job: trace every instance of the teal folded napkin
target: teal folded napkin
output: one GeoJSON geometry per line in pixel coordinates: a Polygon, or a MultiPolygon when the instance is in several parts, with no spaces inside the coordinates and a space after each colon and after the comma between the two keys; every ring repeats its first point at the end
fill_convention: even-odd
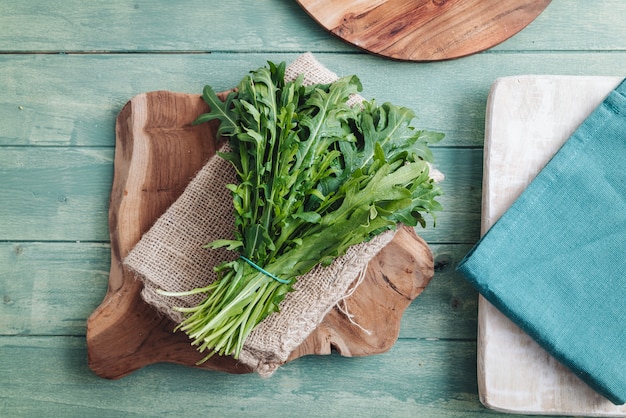
{"type": "Polygon", "coordinates": [[[623,81],[584,122],[566,142],[520,196],[465,257],[457,268],[485,298],[558,360],[599,393],[616,405],[626,403],[626,81],[623,81]]]}

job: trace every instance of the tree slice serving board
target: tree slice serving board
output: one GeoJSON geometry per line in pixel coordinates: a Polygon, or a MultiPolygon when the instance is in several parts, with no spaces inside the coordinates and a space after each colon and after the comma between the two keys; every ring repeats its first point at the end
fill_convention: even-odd
{"type": "MultiPolygon", "coordinates": [[[[193,119],[209,110],[199,95],[157,91],[138,95],[128,102],[117,117],[114,174],[109,213],[109,223],[111,242],[111,266],[108,290],[101,304],[87,320],[88,363],[92,370],[101,377],[112,379],[120,378],[144,366],[158,362],[170,362],[193,366],[204,357],[192,345],[183,332],[173,332],[175,324],[155,310],[140,297],[142,283],[122,265],[122,260],[151,226],[180,195],[198,170],[215,154],[217,123],[192,125],[193,119]]],[[[290,356],[289,361],[308,354],[328,354],[334,349],[344,356],[360,356],[386,352],[398,338],[401,316],[412,300],[416,298],[430,281],[434,273],[433,257],[427,245],[412,228],[402,227],[394,238],[369,264],[364,281],[345,302],[361,327],[372,332],[368,335],[337,309],[331,310],[318,327],[290,356]]],[[[251,371],[230,357],[215,356],[198,367],[232,373],[245,373],[251,371]]]]}
{"type": "Polygon", "coordinates": [[[504,41],[519,32],[534,20],[549,4],[550,0],[347,0],[298,0],[299,4],[324,28],[345,41],[374,54],[399,60],[418,61],[432,61],[458,58],[488,49],[504,41]]]}
{"type": "MultiPolygon", "coordinates": [[[[512,204],[561,146],[622,79],[617,77],[531,76],[499,78],[492,87],[487,106],[485,138],[482,217],[481,228],[483,235],[512,204]]],[[[487,407],[507,412],[541,414],[558,414],[582,416],[626,416],[626,406],[616,406],[596,393],[552,357],[487,301],[481,297],[479,301],[478,370],[480,401],[487,407]]]]}

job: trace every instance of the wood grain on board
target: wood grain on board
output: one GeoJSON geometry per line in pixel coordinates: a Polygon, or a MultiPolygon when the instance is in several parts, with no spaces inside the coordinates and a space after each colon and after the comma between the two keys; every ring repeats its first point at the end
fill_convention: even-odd
{"type": "Polygon", "coordinates": [[[506,40],[530,24],[549,4],[551,0],[418,0],[414,1],[398,0],[298,0],[301,6],[323,27],[340,38],[371,53],[399,60],[420,61],[431,61],[457,58],[485,50],[506,40]]]}
{"type": "MultiPolygon", "coordinates": [[[[551,76],[502,77],[494,83],[488,100],[485,139],[485,159],[483,183],[483,215],[481,228],[483,235],[510,206],[574,131],[622,79],[617,77],[551,76]]],[[[626,416],[626,406],[616,406],[596,393],[571,372],[559,363],[487,301],[482,296],[479,300],[478,376],[481,401],[490,408],[518,413],[608,416],[626,416]]]]}
{"type": "MultiPolygon", "coordinates": [[[[142,283],[120,264],[122,260],[154,222],[178,197],[195,174],[215,152],[217,123],[191,125],[192,121],[207,109],[200,96],[162,91],[136,95],[122,110],[117,118],[114,175],[109,216],[111,243],[111,266],[108,291],[101,304],[88,320],[87,335],[89,366],[99,376],[113,379],[122,377],[146,365],[158,362],[170,362],[193,366],[203,357],[191,344],[184,332],[173,332],[175,324],[157,312],[140,298],[142,283]]],[[[346,301],[350,312],[359,321],[356,327],[338,308],[329,312],[321,324],[290,356],[290,360],[309,354],[328,354],[334,349],[346,357],[381,353],[390,349],[397,339],[402,314],[414,298],[420,294],[434,274],[433,256],[425,241],[416,235],[412,228],[402,227],[391,242],[370,262],[364,281],[346,301]]],[[[215,356],[198,367],[232,373],[245,373],[251,371],[230,357],[215,356]]]]}

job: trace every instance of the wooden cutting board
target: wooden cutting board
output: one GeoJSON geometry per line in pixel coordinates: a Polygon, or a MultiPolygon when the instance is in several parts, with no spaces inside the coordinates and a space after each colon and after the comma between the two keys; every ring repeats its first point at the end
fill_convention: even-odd
{"type": "MultiPolygon", "coordinates": [[[[485,137],[482,218],[482,234],[486,232],[508,208],[574,131],[621,81],[622,77],[523,76],[498,79],[493,86],[488,100],[485,137]]],[[[626,406],[616,406],[596,393],[553,358],[481,296],[479,302],[478,373],[481,402],[487,407],[508,412],[539,414],[558,414],[592,416],[626,416],[626,406]]]]}
{"type": "Polygon", "coordinates": [[[444,60],[465,56],[488,49],[504,41],[519,32],[534,20],[549,4],[550,0],[350,0],[298,0],[299,4],[324,28],[345,41],[374,54],[399,60],[420,61],[444,60]]]}
{"type": "MultiPolygon", "coordinates": [[[[190,345],[190,341],[183,332],[173,332],[175,324],[157,312],[140,297],[142,283],[123,267],[121,261],[162,213],[177,199],[198,170],[215,154],[216,123],[192,126],[193,119],[208,110],[200,96],[162,91],[139,94],[124,106],[117,118],[113,185],[111,195],[109,217],[111,244],[111,266],[108,290],[101,305],[90,316],[87,323],[88,366],[99,376],[112,379],[120,378],[146,365],[158,362],[170,362],[193,366],[204,357],[190,345]]],[[[426,243],[410,228],[403,227],[395,237],[369,264],[364,281],[347,300],[350,312],[363,328],[373,332],[369,335],[354,325],[337,309],[331,310],[320,325],[290,356],[290,360],[309,354],[329,354],[333,348],[344,356],[359,356],[386,352],[398,338],[401,316],[410,303],[421,293],[434,274],[433,257],[426,243]]],[[[199,367],[233,373],[245,373],[251,371],[230,357],[215,356],[199,367]]]]}

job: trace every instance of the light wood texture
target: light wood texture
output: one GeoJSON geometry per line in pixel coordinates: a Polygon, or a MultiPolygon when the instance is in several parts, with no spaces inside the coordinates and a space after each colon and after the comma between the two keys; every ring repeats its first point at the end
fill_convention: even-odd
{"type": "MultiPolygon", "coordinates": [[[[300,54],[270,51],[266,53],[210,54],[0,54],[0,78],[6,87],[5,94],[0,95],[0,146],[18,148],[4,148],[4,152],[14,152],[0,168],[9,167],[17,160],[31,159],[22,168],[41,165],[41,169],[56,170],[51,164],[63,162],[67,153],[67,164],[87,163],[83,170],[102,169],[85,180],[111,183],[111,177],[103,178],[111,169],[102,165],[112,163],[115,138],[114,125],[117,114],[130,98],[145,91],[164,90],[198,93],[209,81],[218,92],[235,86],[246,72],[264,65],[267,60],[293,62],[300,54]],[[119,74],[124,74],[129,82],[119,83],[119,74]],[[73,85],[61,82],[72,79],[73,85]]],[[[471,149],[482,150],[486,101],[490,86],[496,78],[522,74],[607,75],[620,73],[624,67],[624,58],[621,52],[582,51],[577,53],[557,51],[528,51],[524,53],[484,53],[457,60],[432,63],[395,63],[366,54],[318,54],[319,61],[339,75],[357,74],[363,84],[363,97],[381,102],[388,101],[415,109],[418,127],[446,132],[446,138],[435,146],[453,151],[471,149]]],[[[438,158],[439,165],[466,158],[462,153],[438,158]]],[[[448,181],[456,181],[459,176],[451,175],[448,181]]]]}
{"type": "MultiPolygon", "coordinates": [[[[345,54],[355,52],[356,48],[334,36],[331,36],[294,1],[259,0],[254,2],[247,0],[212,1],[210,5],[204,0],[187,0],[183,6],[173,2],[109,0],[106,4],[86,8],[82,0],[66,0],[62,2],[51,2],[47,0],[32,0],[27,2],[0,3],[0,52],[58,53],[85,52],[91,54],[116,53],[176,52],[185,55],[192,53],[239,54],[234,58],[244,60],[247,53],[300,53],[304,51],[345,54]]],[[[577,53],[588,51],[618,51],[623,49],[623,33],[622,0],[604,0],[593,2],[553,1],[530,25],[503,43],[493,47],[490,51],[505,51],[523,54],[529,51],[571,51],[577,53]]],[[[178,60],[173,56],[168,61],[173,63],[178,60]]],[[[169,70],[179,70],[174,64],[169,70]]],[[[136,93],[151,90],[144,88],[136,93]]]]}
{"type": "Polygon", "coordinates": [[[533,21],[549,4],[550,0],[424,0],[415,1],[395,0],[360,0],[356,1],[316,0],[298,0],[299,4],[317,21],[326,29],[340,38],[371,53],[399,60],[418,61],[431,61],[458,58],[491,48],[514,35],[533,21]]]}
{"type": "MultiPolygon", "coordinates": [[[[620,81],[623,77],[583,77],[527,76],[498,79],[492,88],[487,110],[487,123],[485,135],[485,158],[482,231],[486,232],[509,207],[573,132],[620,81]]],[[[626,406],[616,406],[593,391],[572,373],[562,366],[481,296],[479,303],[478,372],[481,401],[491,408],[512,412],[607,416],[626,416],[626,406]]]]}
{"type": "Polygon", "coordinates": [[[87,367],[85,338],[59,336],[47,337],[0,337],[0,371],[3,377],[0,381],[0,409],[6,417],[87,417],[91,416],[114,417],[177,417],[181,416],[204,417],[343,417],[453,417],[484,416],[487,411],[476,401],[475,342],[471,341],[416,340],[408,339],[400,340],[388,354],[358,358],[347,358],[336,355],[304,357],[289,363],[269,379],[264,379],[255,374],[234,375],[169,364],[151,365],[120,380],[107,380],[98,377],[87,367]],[[42,357],[47,360],[39,367],[33,367],[32,363],[41,362],[42,357]]]}
{"type": "MultiPolygon", "coordinates": [[[[0,247],[0,277],[7,279],[2,288],[3,296],[0,306],[0,335],[36,335],[43,336],[66,335],[85,335],[85,320],[101,303],[107,291],[110,271],[111,249],[109,243],[69,242],[1,242],[0,247]]],[[[477,304],[476,295],[471,286],[454,271],[454,263],[470,250],[470,244],[430,244],[435,260],[436,280],[432,280],[423,294],[407,308],[400,329],[400,339],[421,339],[435,337],[450,340],[473,340],[476,335],[476,316],[477,304]]]]}
{"type": "Polygon", "coordinates": [[[626,3],[622,0],[583,1],[553,1],[527,28],[487,51],[456,60],[418,63],[391,60],[368,54],[328,33],[293,0],[246,0],[212,1],[112,0],[105,2],[31,0],[0,2],[0,355],[0,416],[17,417],[160,417],[253,416],[293,417],[296,410],[299,416],[432,417],[518,416],[487,409],[480,404],[476,379],[477,292],[453,269],[480,235],[482,162],[486,103],[490,87],[498,77],[532,74],[623,76],[626,60],[626,3]],[[107,291],[110,265],[108,213],[113,171],[116,117],[129,98],[146,91],[166,90],[197,94],[210,81],[218,91],[234,86],[244,74],[270,60],[291,62],[304,51],[312,51],[323,64],[340,75],[357,74],[363,83],[365,97],[404,105],[417,111],[417,126],[444,132],[447,137],[434,148],[436,162],[445,175],[442,213],[437,218],[437,227],[416,230],[430,245],[435,256],[435,276],[424,292],[404,312],[398,341],[388,353],[355,359],[336,356],[307,356],[294,361],[268,380],[252,374],[234,375],[165,363],[151,365],[114,382],[98,377],[88,368],[85,329],[87,317],[97,308],[107,291]]]}
{"type": "MultiPolygon", "coordinates": [[[[112,177],[114,153],[113,149],[82,147],[71,148],[59,147],[6,147],[0,154],[0,176],[8,181],[0,184],[0,196],[5,198],[0,209],[0,216],[4,221],[0,228],[3,239],[17,241],[108,241],[109,235],[107,224],[96,220],[107,218],[112,177]],[[28,213],[22,209],[29,206],[28,213]]],[[[440,199],[446,209],[437,215],[437,227],[432,228],[432,220],[428,219],[428,229],[418,228],[419,235],[431,243],[441,242],[466,243],[479,234],[480,204],[475,198],[481,189],[467,187],[468,182],[481,182],[482,152],[478,150],[439,148],[433,151],[439,168],[449,176],[442,184],[445,195],[440,199]],[[470,218],[475,223],[467,223],[470,218]],[[460,200],[451,197],[458,196],[460,200]]]]}
{"type": "MultiPolygon", "coordinates": [[[[87,342],[90,368],[99,376],[114,379],[122,377],[148,364],[165,361],[194,366],[203,358],[183,332],[174,333],[175,324],[164,317],[140,298],[141,282],[122,265],[122,260],[159,217],[181,194],[190,180],[209,158],[213,157],[221,139],[217,138],[217,122],[193,126],[192,121],[209,110],[199,95],[158,91],[138,95],[125,105],[117,118],[114,175],[109,214],[111,241],[111,269],[107,293],[103,301],[87,321],[87,342]]],[[[417,236],[412,228],[402,227],[394,238],[370,263],[363,281],[345,303],[358,325],[338,309],[331,310],[322,322],[290,356],[289,360],[312,354],[329,354],[334,350],[345,356],[363,356],[387,352],[396,341],[403,313],[409,305],[423,290],[434,275],[433,255],[425,241],[417,236]]],[[[229,357],[215,356],[197,367],[243,374],[251,370],[229,357]]]]}

